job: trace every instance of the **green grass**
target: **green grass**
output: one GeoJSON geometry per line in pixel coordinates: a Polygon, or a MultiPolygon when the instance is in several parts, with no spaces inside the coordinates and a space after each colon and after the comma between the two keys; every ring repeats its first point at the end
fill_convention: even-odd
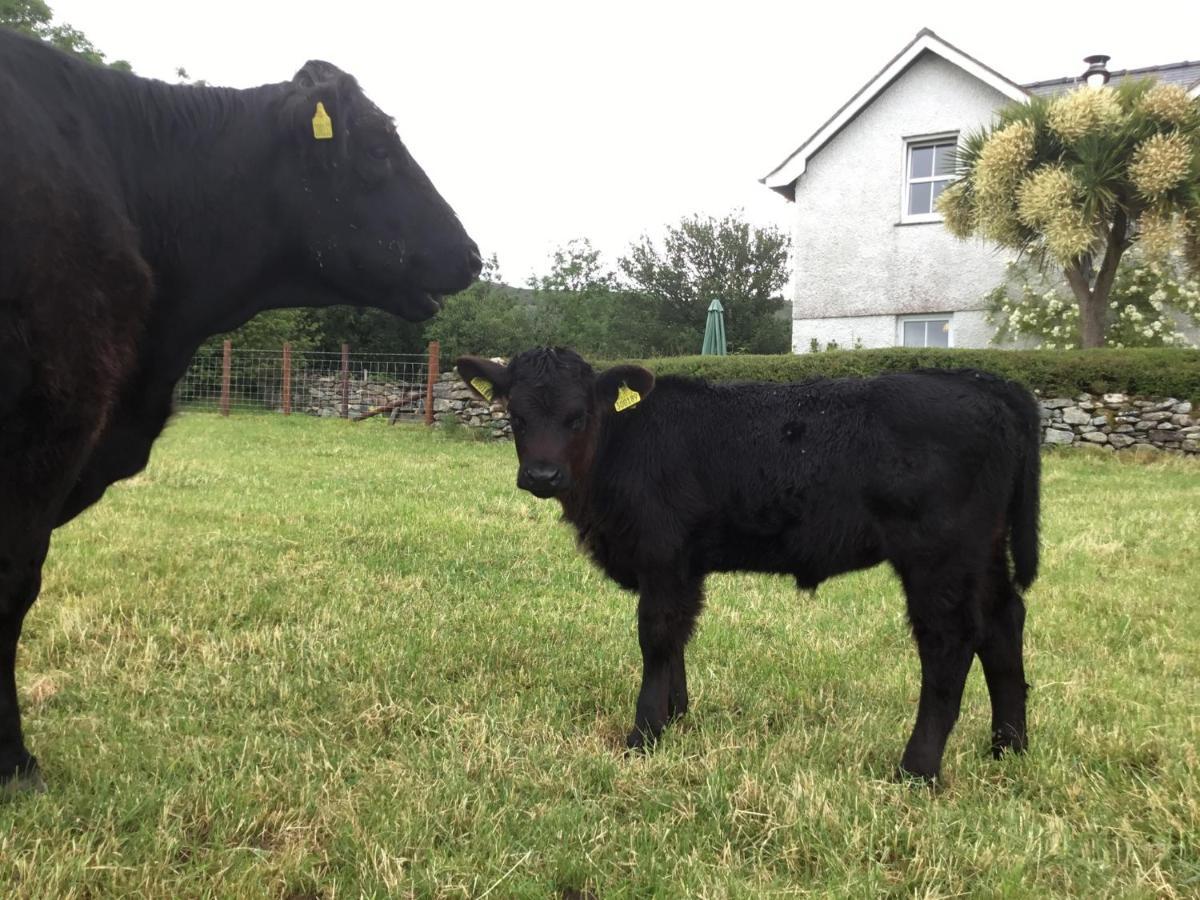
{"type": "Polygon", "coordinates": [[[709,579],[709,605],[689,652],[693,710],[645,759],[620,754],[640,671],[631,598],[607,583],[578,553],[554,506],[516,491],[513,448],[368,423],[187,414],[166,432],[146,473],[113,488],[105,501],[55,536],[42,596],[28,619],[18,672],[30,746],[42,761],[50,792],[0,801],[0,883],[4,897],[688,896],[1200,896],[1200,464],[1181,460],[1139,465],[1079,454],[1047,458],[1042,576],[1029,595],[1030,754],[997,762],[985,757],[989,718],[983,680],[976,666],[945,760],[946,786],[936,793],[890,781],[915,711],[917,671],[897,582],[884,568],[829,581],[811,599],[780,578],[729,575],[709,579]]]}

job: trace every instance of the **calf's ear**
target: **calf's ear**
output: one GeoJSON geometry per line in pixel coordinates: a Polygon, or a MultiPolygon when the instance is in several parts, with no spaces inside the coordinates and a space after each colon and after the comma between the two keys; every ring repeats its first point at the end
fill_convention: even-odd
{"type": "Polygon", "coordinates": [[[460,377],[475,394],[485,401],[490,403],[495,399],[506,396],[510,385],[510,380],[507,366],[490,360],[471,356],[462,356],[456,362],[456,368],[460,377]]]}
{"type": "Polygon", "coordinates": [[[620,365],[605,370],[598,375],[595,382],[596,397],[599,409],[606,412],[622,412],[640,403],[653,389],[655,382],[655,376],[646,369],[636,365],[620,365]]]}

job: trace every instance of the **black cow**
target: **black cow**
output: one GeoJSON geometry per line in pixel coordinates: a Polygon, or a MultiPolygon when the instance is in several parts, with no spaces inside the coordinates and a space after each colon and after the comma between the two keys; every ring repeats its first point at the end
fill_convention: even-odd
{"type": "Polygon", "coordinates": [[[1026,747],[1026,691],[1021,648],[1025,606],[1013,583],[1026,588],[1035,580],[1038,556],[1039,422],[1037,406],[1024,388],[976,371],[931,371],[787,384],[713,384],[677,377],[658,378],[637,366],[618,366],[597,374],[570,350],[537,349],[523,353],[506,366],[469,356],[457,360],[459,374],[481,396],[506,398],[520,464],[517,485],[539,497],[557,497],[581,544],[611,579],[639,593],[638,620],[644,672],[628,746],[635,748],[654,742],[667,722],[688,709],[684,649],[702,605],[704,577],[714,571],[751,571],[789,574],[805,589],[835,575],[889,561],[903,582],[921,663],[922,683],[916,724],[901,763],[902,773],[936,779],[972,659],[979,655],[992,699],[992,753],[1026,747]]]}
{"type": "Polygon", "coordinates": [[[170,414],[172,389],[200,343],[268,308],[349,304],[377,307],[417,321],[437,311],[439,296],[469,286],[482,268],[478,249],[398,137],[391,121],[363,93],[353,78],[327,62],[310,61],[291,81],[244,90],[169,85],[88,64],[36,41],[0,28],[0,600],[0,781],[38,782],[36,762],[23,745],[14,676],[16,647],[24,616],[36,597],[51,531],[98,500],[109,484],[140,471],[170,414]]]}

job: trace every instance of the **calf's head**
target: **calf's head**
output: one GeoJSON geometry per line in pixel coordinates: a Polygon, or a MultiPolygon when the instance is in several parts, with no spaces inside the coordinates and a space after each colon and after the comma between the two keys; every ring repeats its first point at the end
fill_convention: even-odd
{"type": "Polygon", "coordinates": [[[475,394],[487,401],[505,399],[519,461],[517,486],[541,498],[562,496],[587,479],[605,417],[627,415],[653,390],[654,376],[643,367],[620,365],[596,374],[588,363],[572,350],[540,348],[523,352],[507,365],[467,355],[456,360],[459,375],[475,394]]]}
{"type": "Polygon", "coordinates": [[[378,307],[418,322],[438,311],[440,296],[464,289],[480,274],[482,263],[479,252],[454,213],[401,142],[392,121],[366,97],[354,78],[329,63],[310,60],[287,86],[281,109],[281,130],[287,136],[274,173],[280,227],[294,228],[312,274],[328,292],[328,302],[378,307]]]}

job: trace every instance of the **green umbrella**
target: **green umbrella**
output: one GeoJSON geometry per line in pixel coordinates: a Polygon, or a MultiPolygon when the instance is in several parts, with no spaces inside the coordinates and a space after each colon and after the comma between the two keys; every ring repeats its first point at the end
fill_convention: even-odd
{"type": "Polygon", "coordinates": [[[705,355],[726,355],[726,341],[723,317],[723,308],[719,300],[714,299],[708,309],[706,324],[701,353],[705,355]]]}

